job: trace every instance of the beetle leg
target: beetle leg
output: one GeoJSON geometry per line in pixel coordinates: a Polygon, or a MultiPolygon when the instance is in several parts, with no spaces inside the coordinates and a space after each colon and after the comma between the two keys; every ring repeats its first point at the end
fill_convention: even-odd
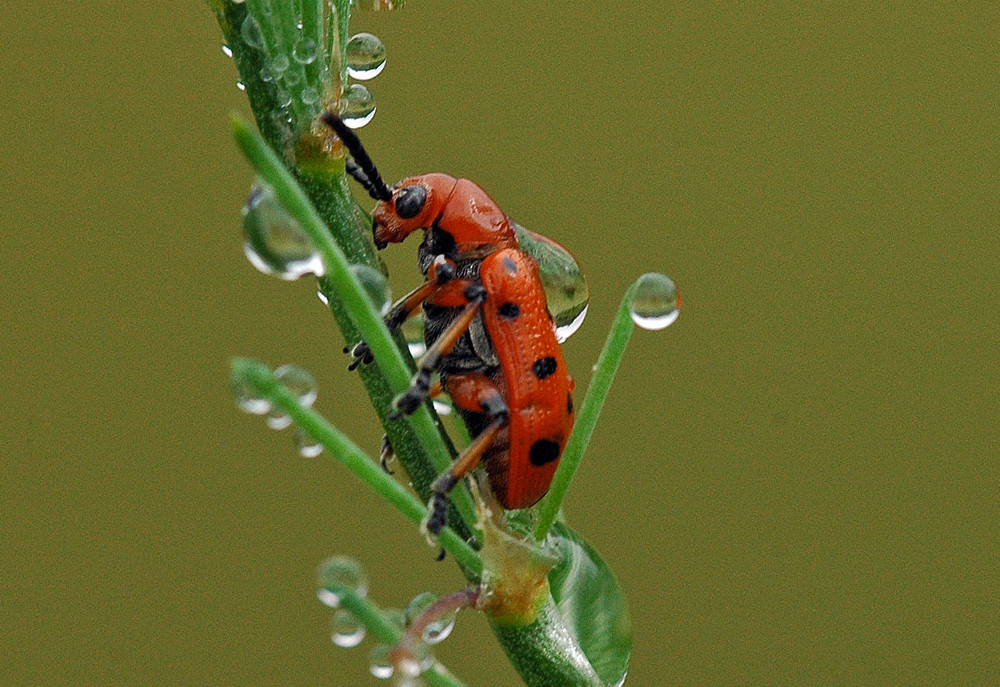
{"type": "Polygon", "coordinates": [[[431,375],[440,365],[442,358],[450,353],[459,340],[465,333],[480,310],[486,297],[485,291],[480,285],[472,283],[465,288],[465,297],[468,303],[465,307],[422,357],[418,363],[418,370],[409,389],[398,397],[395,404],[397,411],[390,419],[405,414],[412,414],[421,403],[428,397],[431,387],[431,375]]]}
{"type": "Polygon", "coordinates": [[[481,373],[463,373],[448,377],[448,386],[455,404],[465,409],[486,414],[492,420],[445,472],[438,476],[431,486],[433,494],[428,507],[430,512],[426,524],[427,532],[437,536],[446,524],[447,504],[447,495],[466,474],[478,465],[483,455],[494,443],[508,421],[508,408],[496,384],[481,373]]]}
{"type": "MultiPolygon", "coordinates": [[[[410,292],[394,303],[385,317],[383,322],[392,334],[415,312],[422,303],[455,279],[456,263],[443,256],[437,256],[432,263],[428,273],[428,280],[410,292]]],[[[373,360],[372,354],[366,342],[361,341],[351,351],[354,359],[350,364],[348,369],[352,371],[362,364],[370,364],[373,360]]]]}

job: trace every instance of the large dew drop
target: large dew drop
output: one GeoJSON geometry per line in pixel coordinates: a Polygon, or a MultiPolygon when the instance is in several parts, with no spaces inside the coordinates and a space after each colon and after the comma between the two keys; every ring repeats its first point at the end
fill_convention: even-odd
{"type": "Polygon", "coordinates": [[[348,86],[344,91],[341,98],[341,116],[345,124],[352,129],[356,129],[362,127],[369,122],[374,116],[376,108],[374,98],[371,93],[364,85],[354,83],[348,86]]]}
{"type": "Polygon", "coordinates": [[[589,300],[589,289],[586,278],[579,264],[571,253],[553,240],[530,231],[514,223],[519,248],[534,258],[538,264],[541,280],[546,293],[548,308],[555,321],[557,338],[560,343],[577,331],[586,317],[589,300]]]}
{"type": "Polygon", "coordinates": [[[250,263],[263,273],[275,275],[286,280],[293,280],[310,273],[319,276],[324,274],[323,263],[313,243],[297,222],[284,208],[275,196],[272,187],[259,181],[251,191],[243,211],[244,250],[250,263]]]}
{"type": "Polygon", "coordinates": [[[676,320],[679,314],[680,296],[673,281],[664,275],[657,273],[648,273],[641,276],[638,281],[630,309],[631,318],[636,325],[648,330],[658,330],[666,328],[676,320]]]}
{"type": "Polygon", "coordinates": [[[379,38],[369,33],[360,33],[351,37],[346,46],[346,58],[348,75],[359,80],[366,80],[376,77],[383,69],[386,62],[386,50],[379,38]]]}
{"type": "Polygon", "coordinates": [[[319,567],[317,578],[318,586],[317,596],[321,602],[332,608],[338,608],[340,603],[339,588],[343,588],[350,591],[360,597],[366,596],[368,589],[368,579],[361,565],[353,558],[342,556],[334,556],[323,562],[319,567]]]}

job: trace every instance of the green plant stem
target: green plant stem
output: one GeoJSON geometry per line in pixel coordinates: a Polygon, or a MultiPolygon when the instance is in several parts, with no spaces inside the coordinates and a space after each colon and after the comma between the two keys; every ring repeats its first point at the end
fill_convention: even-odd
{"type": "MultiPolygon", "coordinates": [[[[370,601],[355,594],[346,587],[330,583],[327,588],[339,597],[341,607],[351,612],[365,627],[368,633],[381,644],[389,646],[396,644],[404,634],[402,630],[388,619],[383,611],[370,601]]],[[[463,683],[456,678],[437,661],[420,675],[433,687],[465,687],[463,683]]]]}
{"type": "Polygon", "coordinates": [[[623,298],[599,358],[584,400],[576,417],[573,432],[568,440],[558,467],[546,496],[538,507],[539,517],[535,531],[536,541],[543,540],[554,522],[591,438],[605,401],[634,328],[630,310],[638,283],[634,283],[627,291],[623,298]]]}
{"type": "MultiPolygon", "coordinates": [[[[352,320],[373,353],[376,362],[395,394],[401,393],[410,387],[410,372],[400,352],[362,286],[350,269],[347,258],[331,236],[329,230],[300,186],[275,153],[252,127],[240,117],[233,117],[232,126],[237,142],[261,178],[273,188],[276,196],[288,212],[294,217],[316,246],[326,270],[326,278],[336,292],[352,320]]],[[[413,430],[427,450],[433,466],[439,473],[451,466],[451,456],[427,407],[424,403],[408,418],[413,430]]],[[[472,527],[477,521],[471,496],[463,484],[452,492],[452,500],[465,522],[472,527]]]]}
{"type": "MultiPolygon", "coordinates": [[[[427,515],[426,506],[397,482],[363,451],[313,409],[301,405],[295,395],[288,391],[267,366],[256,361],[245,359],[233,359],[232,364],[232,375],[234,379],[245,382],[290,416],[303,431],[322,445],[327,452],[394,506],[406,517],[417,525],[421,524],[427,515]]],[[[458,563],[474,574],[481,574],[484,565],[477,552],[450,527],[442,531],[439,541],[458,563]]]]}

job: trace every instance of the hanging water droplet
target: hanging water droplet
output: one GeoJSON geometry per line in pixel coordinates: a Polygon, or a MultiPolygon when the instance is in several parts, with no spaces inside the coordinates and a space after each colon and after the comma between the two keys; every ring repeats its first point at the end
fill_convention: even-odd
{"type": "Polygon", "coordinates": [[[391,291],[388,282],[383,274],[377,270],[366,265],[351,265],[350,269],[365,290],[366,294],[380,316],[384,316],[388,311],[391,305],[391,291]]]}
{"type": "MultiPolygon", "coordinates": [[[[422,637],[423,641],[429,644],[435,644],[444,640],[451,632],[455,624],[457,616],[457,611],[453,611],[444,616],[434,619],[426,625],[422,637]]],[[[438,596],[431,592],[423,592],[412,599],[404,610],[404,615],[407,628],[422,614],[438,600],[438,596]]]]}
{"type": "Polygon", "coordinates": [[[407,342],[408,349],[412,357],[416,359],[423,355],[426,350],[426,346],[424,338],[424,322],[422,313],[419,313],[405,321],[401,328],[404,337],[407,342]]]}
{"type": "Polygon", "coordinates": [[[318,52],[316,42],[309,38],[301,38],[293,47],[292,54],[294,59],[301,64],[308,65],[316,60],[318,52]]]}
{"type": "Polygon", "coordinates": [[[241,26],[241,35],[245,43],[251,47],[259,50],[264,48],[264,38],[259,25],[253,16],[248,15],[241,26]]]}
{"type": "Polygon", "coordinates": [[[308,407],[314,403],[317,397],[317,389],[315,379],[309,371],[299,366],[290,364],[280,366],[274,371],[274,375],[297,399],[301,405],[308,407]]]}
{"type": "Polygon", "coordinates": [[[420,593],[414,596],[404,609],[404,618],[406,627],[408,627],[425,611],[439,599],[439,595],[428,591],[420,593]]]}
{"type": "Polygon", "coordinates": [[[322,305],[329,306],[329,301],[326,295],[322,290],[318,290],[317,295],[318,299],[324,304],[322,305]]]}
{"type": "Polygon", "coordinates": [[[341,100],[341,116],[345,124],[349,127],[355,129],[362,127],[373,119],[376,110],[374,98],[369,90],[361,84],[351,84],[344,90],[341,100]]]}
{"type": "Polygon", "coordinates": [[[313,87],[310,86],[303,89],[300,94],[300,98],[303,103],[309,105],[316,103],[319,99],[319,92],[313,87]]]}
{"type": "Polygon", "coordinates": [[[370,670],[373,676],[379,679],[390,679],[395,671],[394,666],[391,660],[391,647],[387,646],[379,646],[372,650],[370,654],[370,670]]]}
{"type": "Polygon", "coordinates": [[[319,456],[323,450],[323,446],[307,432],[299,428],[296,432],[296,441],[297,449],[300,455],[306,458],[313,458],[319,456]]]}
{"type": "Polygon", "coordinates": [[[368,579],[360,563],[350,557],[342,556],[334,556],[323,562],[319,567],[317,579],[318,583],[317,595],[320,601],[331,608],[338,608],[340,601],[339,593],[329,586],[342,587],[351,591],[356,595],[362,597],[366,596],[368,589],[368,579]]]}
{"type": "Polygon", "coordinates": [[[241,377],[234,377],[231,382],[232,388],[238,407],[243,411],[250,414],[263,415],[269,412],[272,407],[270,401],[266,398],[254,387],[246,380],[241,377]]]}
{"type": "Polygon", "coordinates": [[[557,243],[548,238],[528,230],[513,222],[519,248],[534,258],[538,264],[540,277],[546,294],[548,308],[554,319],[557,339],[561,343],[578,330],[586,317],[589,300],[589,289],[586,278],[579,264],[571,253],[557,243]]]}
{"type": "Polygon", "coordinates": [[[241,91],[245,91],[247,89],[246,88],[245,84],[241,81],[237,81],[236,84],[237,88],[241,91]]]}
{"type": "Polygon", "coordinates": [[[630,310],[631,318],[636,325],[648,330],[658,330],[667,327],[676,320],[679,314],[680,296],[673,281],[664,275],[657,273],[648,273],[643,275],[638,279],[630,310]]]}
{"type": "Polygon", "coordinates": [[[265,421],[268,427],[277,431],[283,430],[292,424],[292,418],[283,411],[277,408],[272,408],[268,413],[265,421]]]}
{"type": "Polygon", "coordinates": [[[244,251],[252,265],[265,274],[274,274],[285,280],[293,280],[310,273],[320,276],[324,273],[323,263],[312,242],[307,235],[280,203],[269,185],[259,181],[251,190],[243,211],[244,251]]]}
{"type": "Polygon", "coordinates": [[[232,58],[233,56],[233,52],[231,48],[227,43],[223,43],[221,47],[223,52],[227,57],[232,58]]]}
{"type": "Polygon", "coordinates": [[[386,49],[379,38],[369,33],[358,33],[350,38],[346,46],[346,59],[348,75],[359,80],[366,80],[376,77],[383,69],[386,62],[386,49]]]}
{"type": "Polygon", "coordinates": [[[366,635],[366,628],[351,612],[345,609],[337,609],[333,617],[331,631],[331,639],[335,645],[344,648],[353,648],[359,645],[366,635]]]}

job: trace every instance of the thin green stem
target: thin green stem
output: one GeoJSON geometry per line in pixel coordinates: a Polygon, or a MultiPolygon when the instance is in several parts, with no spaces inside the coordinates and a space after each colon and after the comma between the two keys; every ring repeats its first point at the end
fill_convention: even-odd
{"type": "MultiPolygon", "coordinates": [[[[337,460],[389,502],[406,517],[417,525],[421,524],[428,514],[426,506],[391,477],[373,460],[342,433],[328,422],[316,411],[300,404],[296,396],[283,385],[265,364],[246,359],[233,359],[232,364],[232,379],[248,385],[290,416],[303,431],[322,445],[329,455],[337,460]]],[[[478,554],[452,528],[446,528],[439,538],[440,544],[465,568],[476,574],[482,573],[483,564],[478,554]]]]}
{"type": "Polygon", "coordinates": [[[325,43],[324,8],[324,0],[301,0],[302,37],[312,41],[315,46],[316,54],[315,58],[305,66],[307,81],[321,93],[324,85],[320,82],[324,67],[328,64],[327,47],[325,43]]]}
{"type": "Polygon", "coordinates": [[[622,301],[600,355],[583,403],[577,414],[573,431],[568,441],[548,492],[538,508],[539,518],[535,531],[535,538],[539,541],[544,539],[557,516],[564,499],[590,440],[634,327],[630,310],[638,283],[634,283],[627,291],[622,301]]]}
{"type": "MultiPolygon", "coordinates": [[[[338,596],[340,606],[349,611],[364,625],[368,633],[381,644],[389,646],[396,644],[405,633],[397,625],[390,621],[382,610],[366,598],[358,596],[346,587],[331,582],[327,584],[327,588],[338,596]]],[[[463,683],[456,678],[437,661],[420,675],[433,687],[465,687],[463,683]]]]}
{"type": "MultiPolygon", "coordinates": [[[[232,126],[237,142],[261,178],[273,188],[276,196],[288,212],[294,217],[316,246],[326,269],[326,276],[369,348],[394,393],[401,393],[410,387],[410,372],[401,354],[360,282],[351,270],[346,257],[305,193],[275,153],[255,130],[243,118],[233,117],[232,126]]],[[[411,427],[427,451],[433,466],[440,473],[451,465],[451,456],[425,403],[409,416],[411,427]]],[[[452,492],[452,500],[464,520],[472,528],[477,521],[474,504],[468,491],[462,484],[452,492]]]]}

